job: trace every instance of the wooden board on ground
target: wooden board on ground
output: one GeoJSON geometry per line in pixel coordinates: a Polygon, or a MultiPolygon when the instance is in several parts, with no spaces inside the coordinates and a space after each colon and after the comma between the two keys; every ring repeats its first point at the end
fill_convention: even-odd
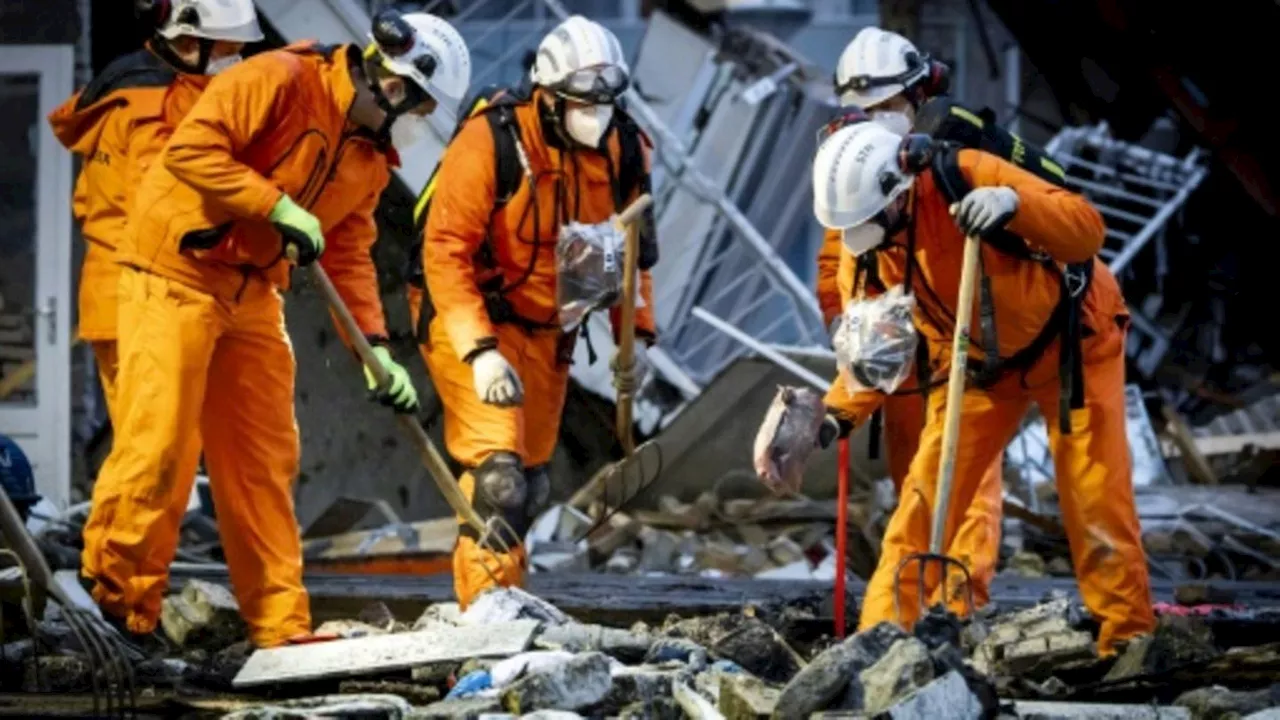
{"type": "Polygon", "coordinates": [[[437,628],[421,631],[355,638],[258,650],[251,656],[233,681],[233,686],[239,688],[286,682],[294,682],[339,676],[353,676],[404,669],[436,662],[481,657],[505,657],[520,653],[529,646],[539,622],[529,620],[452,628],[437,628]]]}

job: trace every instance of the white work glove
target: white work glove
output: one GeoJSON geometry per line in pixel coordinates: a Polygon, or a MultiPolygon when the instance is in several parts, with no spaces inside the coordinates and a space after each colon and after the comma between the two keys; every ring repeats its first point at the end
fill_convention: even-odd
{"type": "Polygon", "coordinates": [[[960,229],[965,235],[981,237],[989,233],[1003,228],[1015,215],[1019,206],[1019,196],[1013,188],[1001,187],[982,187],[974,189],[958,202],[950,206],[950,212],[960,229]]]}
{"type": "MultiPolygon", "coordinates": [[[[633,382],[632,391],[637,391],[644,386],[652,367],[647,357],[647,345],[642,341],[637,341],[633,346],[633,350],[631,378],[633,382]]],[[[615,388],[621,390],[619,386],[618,365],[619,354],[615,354],[610,362],[610,368],[614,375],[614,382],[615,388]]]]}
{"type": "Polygon", "coordinates": [[[514,369],[497,349],[489,349],[483,351],[474,357],[471,362],[473,373],[474,387],[478,397],[485,403],[501,407],[513,407],[521,405],[523,400],[523,389],[521,381],[514,369]]]}

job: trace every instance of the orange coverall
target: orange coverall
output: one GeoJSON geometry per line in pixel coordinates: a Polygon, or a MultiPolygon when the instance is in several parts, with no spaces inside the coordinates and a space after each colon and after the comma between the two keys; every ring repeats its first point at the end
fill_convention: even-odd
{"type": "MultiPolygon", "coordinates": [[[[1071,410],[1072,433],[1063,434],[1055,421],[1048,424],[1057,487],[1079,587],[1086,606],[1101,623],[1099,650],[1112,653],[1116,642],[1154,629],[1148,572],[1133,497],[1130,456],[1125,431],[1124,382],[1124,335],[1128,320],[1127,307],[1115,279],[1104,264],[1094,259],[1093,279],[1081,306],[1084,408],[1071,410]]],[[[1059,387],[1057,341],[1024,373],[1010,373],[985,390],[969,386],[964,394],[953,490],[944,546],[948,548],[991,463],[1016,433],[1029,405],[1036,403],[1045,417],[1057,417],[1059,387]]],[[[1050,184],[997,157],[974,150],[959,151],[960,168],[971,187],[1006,186],[1017,191],[1021,204],[1007,228],[1061,264],[1090,260],[1102,245],[1105,229],[1099,213],[1083,197],[1050,184]]],[[[933,290],[923,294],[914,282],[912,290],[924,306],[917,313],[917,325],[927,339],[939,377],[946,377],[953,327],[938,327],[924,317],[951,319],[955,314],[964,239],[948,212],[947,203],[930,172],[917,178],[908,207],[916,232],[917,282],[933,290]]],[[[867,588],[860,628],[894,620],[894,574],[906,554],[927,550],[942,445],[946,392],[930,393],[924,432],[898,507],[887,528],[879,564],[867,588]]],[[[1011,256],[983,244],[984,270],[992,285],[1000,357],[1007,357],[1030,344],[1046,323],[1060,299],[1059,277],[1043,265],[1011,256]]],[[[900,247],[878,253],[878,270],[886,285],[904,282],[905,251],[900,247]]],[[[903,571],[902,621],[908,625],[916,620],[920,580],[913,564],[903,571]]]]}
{"type": "Polygon", "coordinates": [[[266,218],[284,192],[318,217],[329,241],[321,261],[366,335],[386,335],[370,248],[377,237],[372,212],[389,178],[389,152],[346,119],[357,92],[348,68],[359,61],[359,48],[344,45],[328,51],[302,44],[255,56],[218,75],[174,133],[162,156],[142,180],[117,257],[124,266],[120,287],[120,421],[115,445],[102,473],[124,490],[108,529],[93,595],[107,612],[126,619],[130,631],[146,634],[155,628],[198,453],[197,434],[202,434],[222,541],[235,594],[255,645],[268,648],[311,631],[308,598],[301,581],[302,561],[292,490],[299,460],[299,437],[294,415],[294,357],[284,324],[282,289],[289,285],[290,265],[283,260],[282,239],[266,218]]]}
{"type": "MultiPolygon", "coordinates": [[[[873,391],[851,394],[842,377],[833,385],[826,402],[834,411],[860,427],[877,408],[883,408],[884,436],[888,467],[896,489],[900,496],[910,464],[918,449],[920,436],[925,424],[925,395],[914,391],[918,386],[918,374],[912,371],[897,394],[889,395],[873,391]]],[[[963,520],[947,551],[951,556],[965,562],[972,580],[975,606],[981,607],[989,601],[991,580],[995,575],[1000,543],[1003,491],[1003,451],[987,469],[971,504],[963,510],[963,520]]],[[[828,326],[855,295],[855,256],[843,247],[839,231],[827,231],[818,261],[818,298],[828,326]]],[[[934,388],[930,394],[945,392],[945,388],[934,388]]],[[[874,288],[863,288],[869,294],[877,293],[874,288]]]]}
{"type": "MultiPolygon", "coordinates": [[[[423,257],[425,281],[435,312],[421,350],[444,408],[445,445],[451,457],[466,469],[459,481],[465,494],[474,499],[474,470],[490,455],[504,451],[519,455],[526,473],[550,462],[556,445],[567,386],[572,337],[565,337],[558,325],[556,243],[562,222],[604,223],[616,212],[607,158],[600,152],[583,149],[566,150],[547,140],[556,130],[544,127],[537,106],[544,92],[536,88],[532,99],[513,108],[520,139],[537,182],[537,197],[531,197],[527,179],[495,215],[495,148],[488,119],[471,117],[450,145],[439,169],[437,187],[424,233],[423,257]],[[484,403],[476,395],[471,367],[466,361],[483,349],[496,347],[519,375],[524,387],[523,407],[502,408],[484,403]],[[491,321],[479,285],[497,276],[513,287],[504,294],[518,316],[538,328],[491,321]],[[490,243],[496,267],[488,267],[476,257],[485,242],[490,243]],[[534,232],[534,203],[541,226],[534,232]]],[[[471,529],[462,527],[454,553],[454,583],[458,601],[464,609],[477,594],[495,585],[522,585],[526,561],[522,545],[502,554],[478,547],[471,529]]],[[[637,335],[655,337],[650,273],[640,272],[643,306],[636,311],[637,335]]],[[[422,293],[410,287],[410,306],[417,327],[422,293]]],[[[607,142],[614,168],[620,161],[616,131],[607,142]]],[[[616,306],[610,314],[615,330],[620,326],[616,306]]]]}
{"type": "MultiPolygon", "coordinates": [[[[178,72],[149,49],[142,49],[114,60],[99,76],[57,108],[48,119],[60,142],[83,160],[73,197],[73,215],[81,226],[86,245],[79,286],[79,335],[92,346],[110,420],[115,424],[116,387],[118,368],[117,335],[117,292],[121,268],[111,258],[125,230],[128,209],[139,182],[177,124],[190,109],[209,81],[208,76],[178,72]]],[[[95,511],[84,528],[83,572],[91,576],[98,573],[104,526],[112,515],[119,491],[100,477],[94,484],[92,500],[95,511]]]]}

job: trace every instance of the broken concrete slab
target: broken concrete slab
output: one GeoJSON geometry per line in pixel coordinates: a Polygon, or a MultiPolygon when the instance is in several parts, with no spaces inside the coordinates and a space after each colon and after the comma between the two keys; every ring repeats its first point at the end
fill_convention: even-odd
{"type": "Polygon", "coordinates": [[[211,648],[221,648],[244,637],[247,631],[240,616],[238,604],[229,589],[213,583],[194,579],[188,581],[181,593],[164,599],[161,610],[161,625],[167,637],[178,646],[205,646],[211,648]]]}
{"type": "Polygon", "coordinates": [[[824,651],[796,674],[782,691],[773,717],[779,720],[802,720],[813,713],[831,706],[832,702],[849,689],[850,679],[872,665],[896,642],[908,636],[896,625],[886,622],[859,633],[824,651]]]}
{"type": "Polygon", "coordinates": [[[773,715],[781,693],[780,689],[769,685],[757,678],[744,674],[738,673],[721,675],[718,708],[727,720],[765,720],[773,715]]]}
{"type": "Polygon", "coordinates": [[[633,664],[643,662],[655,640],[653,636],[599,625],[570,622],[565,624],[545,628],[535,639],[535,646],[551,649],[562,649],[574,652],[600,651],[625,663],[633,664]]]}
{"type": "MultiPolygon", "coordinates": [[[[974,650],[973,661],[976,668],[985,675],[1013,676],[1024,674],[1034,675],[1041,669],[1055,666],[1065,662],[1097,657],[1092,631],[1084,629],[1090,621],[1080,605],[1063,598],[999,618],[982,636],[974,650]]],[[[969,631],[974,634],[973,627],[981,623],[973,623],[969,631]]]]}
{"type": "Polygon", "coordinates": [[[1080,703],[1048,701],[1026,701],[1020,700],[1014,702],[1014,714],[1021,720],[1192,720],[1192,715],[1188,709],[1181,707],[1127,704],[1080,703]]]}
{"type": "Polygon", "coordinates": [[[1268,689],[1250,691],[1238,691],[1220,686],[1213,686],[1200,688],[1183,693],[1173,702],[1174,706],[1188,708],[1195,720],[1232,720],[1276,706],[1280,706],[1280,683],[1268,689]]]}
{"type": "Polygon", "coordinates": [[[934,678],[934,663],[924,643],[913,637],[897,640],[883,656],[859,674],[856,682],[860,682],[862,702],[860,707],[852,708],[863,710],[869,714],[876,714],[888,709],[899,699],[929,684],[934,678]]]}
{"type": "Polygon", "coordinates": [[[543,709],[582,710],[601,702],[611,689],[610,663],[607,657],[600,653],[587,653],[573,658],[567,662],[533,672],[509,687],[502,694],[502,706],[510,712],[517,714],[543,709]]]}
{"type": "Polygon", "coordinates": [[[761,619],[745,614],[732,614],[724,613],[716,616],[691,618],[667,623],[662,632],[669,637],[688,638],[707,648],[715,655],[733,661],[752,674],[771,682],[784,683],[791,679],[805,663],[776,631],[761,619]]]}
{"type": "Polygon", "coordinates": [[[603,701],[591,709],[594,716],[601,713],[612,716],[625,708],[638,704],[649,704],[660,698],[673,698],[673,682],[677,681],[678,673],[671,669],[649,666],[614,667],[611,674],[612,685],[603,701]]]}
{"type": "Polygon", "coordinates": [[[910,695],[886,710],[883,716],[891,720],[917,720],[923,718],[946,718],[950,720],[980,720],[986,716],[982,702],[971,690],[964,677],[958,672],[952,671],[920,688],[910,695]]]}
{"type": "Polygon", "coordinates": [[[431,605],[425,609],[412,626],[412,630],[422,630],[435,625],[460,625],[462,613],[459,606],[456,602],[445,602],[431,605]]]}
{"type": "Polygon", "coordinates": [[[417,720],[477,720],[487,714],[502,714],[501,702],[495,697],[473,697],[462,699],[448,699],[414,710],[411,716],[417,720]]]}
{"type": "Polygon", "coordinates": [[[572,620],[552,604],[519,588],[496,587],[481,594],[472,601],[466,611],[460,614],[459,625],[482,625],[519,620],[534,620],[557,626],[572,620]]]}
{"type": "Polygon", "coordinates": [[[259,650],[250,657],[233,682],[234,687],[250,687],[268,684],[405,669],[441,661],[475,657],[509,656],[521,652],[529,646],[538,622],[522,620],[476,627],[438,628],[421,631],[332,641],[301,646],[288,646],[259,650]]]}

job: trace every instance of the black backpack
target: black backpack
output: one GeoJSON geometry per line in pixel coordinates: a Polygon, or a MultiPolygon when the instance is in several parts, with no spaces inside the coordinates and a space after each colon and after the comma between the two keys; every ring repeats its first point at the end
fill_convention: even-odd
{"type": "MultiPolygon", "coordinates": [[[[1041,263],[1060,277],[1061,298],[1047,322],[1030,344],[1006,358],[999,358],[994,306],[989,279],[984,274],[979,284],[981,345],[986,355],[978,367],[971,366],[969,375],[978,387],[988,387],[1010,372],[1027,371],[1056,339],[1061,338],[1060,369],[1061,387],[1059,421],[1062,432],[1071,432],[1070,410],[1083,407],[1083,369],[1080,348],[1080,307],[1092,278],[1093,259],[1063,267],[1044,254],[1033,252],[1023,239],[1005,229],[983,238],[983,242],[999,251],[1027,261],[1041,263]]],[[[913,132],[930,135],[934,148],[929,168],[934,173],[935,184],[949,203],[956,203],[972,190],[960,169],[957,156],[961,149],[976,149],[994,154],[1060,187],[1067,187],[1065,170],[1040,149],[994,123],[994,112],[972,112],[944,95],[924,103],[917,114],[913,132]]],[[[859,282],[879,284],[873,253],[865,253],[858,258],[855,289],[859,282]]],[[[928,376],[927,346],[922,340],[916,361],[920,392],[926,392],[935,385],[928,376]]],[[[907,278],[913,274],[914,232],[909,232],[907,278]]],[[[932,289],[922,282],[924,290],[932,295],[932,289]]]]}

